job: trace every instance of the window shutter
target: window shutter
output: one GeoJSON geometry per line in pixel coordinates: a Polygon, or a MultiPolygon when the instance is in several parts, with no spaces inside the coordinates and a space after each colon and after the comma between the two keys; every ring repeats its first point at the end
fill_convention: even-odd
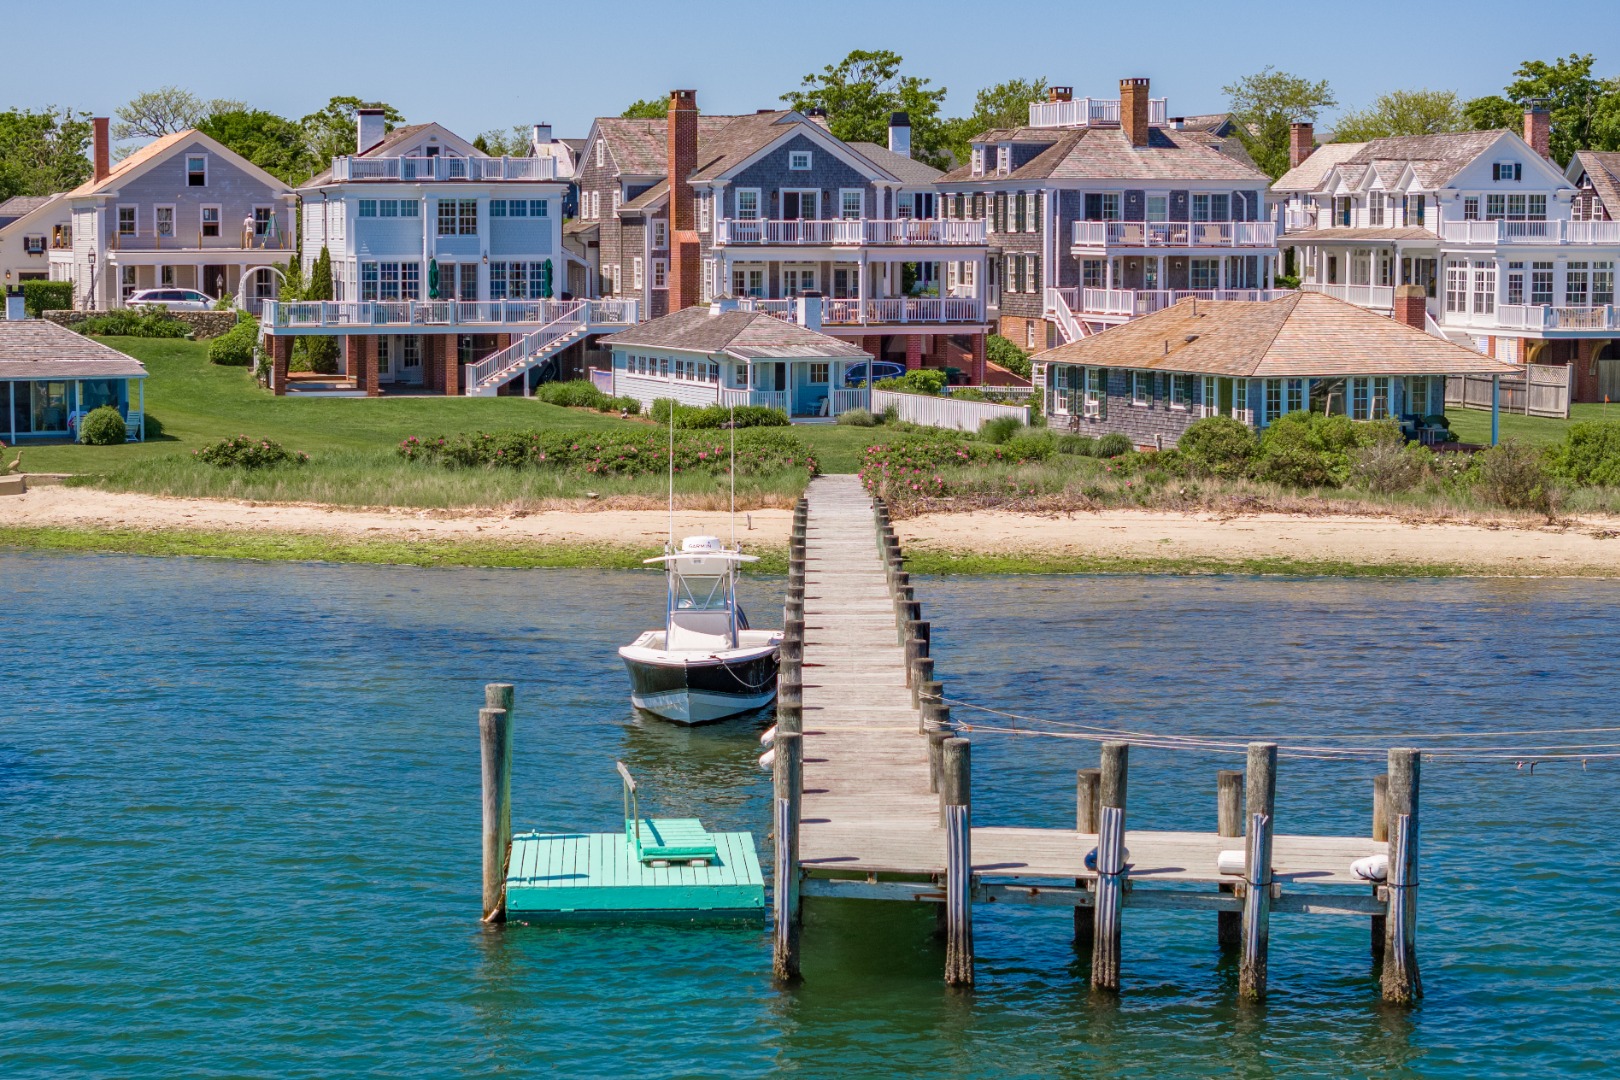
{"type": "Polygon", "coordinates": [[[1030,256],[1031,276],[1030,291],[1036,293],[1042,292],[1041,259],[1039,255],[1030,256]]]}

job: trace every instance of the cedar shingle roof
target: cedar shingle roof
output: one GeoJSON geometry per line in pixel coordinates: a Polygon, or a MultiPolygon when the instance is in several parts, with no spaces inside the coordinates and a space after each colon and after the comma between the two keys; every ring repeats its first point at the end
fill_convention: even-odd
{"type": "Polygon", "coordinates": [[[146,370],[140,362],[103,344],[44,319],[0,320],[0,381],[15,380],[121,377],[138,377],[146,375],[146,370]]]}
{"type": "MultiPolygon", "coordinates": [[[[667,172],[667,150],[668,130],[666,118],[636,119],[617,117],[603,117],[596,120],[597,136],[604,140],[621,174],[652,176],[664,176],[667,172]]],[[[698,115],[699,161],[703,160],[707,141],[737,117],[698,115]]]]}
{"type": "Polygon", "coordinates": [[[868,356],[863,350],[847,342],[764,313],[737,310],[714,313],[708,304],[683,309],[606,337],[610,347],[635,346],[671,349],[709,354],[725,352],[744,357],[780,355],[779,350],[790,349],[799,356],[859,359],[868,356]]]}
{"type": "Polygon", "coordinates": [[[629,201],[622,204],[619,211],[620,214],[637,214],[663,202],[667,197],[669,189],[669,182],[667,178],[659,182],[629,201]]]}
{"type": "Polygon", "coordinates": [[[1407,227],[1341,227],[1325,229],[1314,229],[1288,230],[1286,235],[1289,242],[1374,240],[1381,241],[1395,241],[1414,240],[1434,243],[1437,234],[1421,227],[1411,226],[1407,227]]]}
{"type": "Polygon", "coordinates": [[[1407,325],[1322,294],[1299,292],[1269,302],[1185,300],[1161,311],[1039,354],[1037,361],[1221,376],[1258,378],[1433,375],[1512,375],[1519,366],[1497,361],[1407,325]]]}
{"type": "Polygon", "coordinates": [[[939,179],[943,182],[1063,179],[1169,181],[1214,180],[1269,184],[1267,175],[1217,148],[1217,138],[1204,131],[1175,130],[1162,127],[1151,127],[1148,146],[1133,147],[1121,128],[1099,127],[1067,129],[1018,128],[993,130],[975,138],[974,142],[997,143],[1047,144],[1049,148],[1008,174],[974,176],[970,165],[956,168],[939,179]]]}
{"type": "MultiPolygon", "coordinates": [[[[1598,196],[1610,219],[1620,220],[1620,152],[1577,151],[1576,157],[1579,167],[1591,181],[1598,196]]],[[[5,207],[0,205],[0,214],[5,214],[5,207]]]]}
{"type": "Polygon", "coordinates": [[[867,142],[853,142],[845,144],[860,155],[906,184],[931,184],[943,175],[942,171],[923,162],[895,152],[879,144],[867,142]]]}
{"type": "Polygon", "coordinates": [[[714,133],[705,141],[700,137],[697,169],[689,179],[702,180],[718,176],[782,136],[785,130],[796,128],[802,121],[792,110],[773,110],[737,117],[714,133]]]}
{"type": "Polygon", "coordinates": [[[41,208],[57,198],[57,193],[43,196],[33,196],[21,195],[15,196],[0,203],[0,218],[19,218],[41,208]]]}
{"type": "Polygon", "coordinates": [[[161,137],[135,151],[113,166],[107,177],[98,182],[92,178],[70,192],[69,196],[80,196],[92,194],[116,183],[126,174],[144,163],[159,157],[184,140],[196,134],[195,129],[188,129],[161,137]]]}
{"type": "Polygon", "coordinates": [[[1410,163],[1422,187],[1433,189],[1448,183],[1504,134],[1504,129],[1488,130],[1380,138],[1361,143],[1329,144],[1319,149],[1299,167],[1284,174],[1273,186],[1276,190],[1317,190],[1333,164],[1340,164],[1342,173],[1354,183],[1359,182],[1369,168],[1377,168],[1382,176],[1393,179],[1391,173],[1410,163]],[[1317,158],[1334,146],[1357,147],[1352,153],[1342,152],[1312,167],[1317,158]]]}
{"type": "Polygon", "coordinates": [[[1320,187],[1326,175],[1331,168],[1348,160],[1365,148],[1366,143],[1345,142],[1341,143],[1328,143],[1316,148],[1303,162],[1284,173],[1271,187],[1278,191],[1315,191],[1320,187]]]}

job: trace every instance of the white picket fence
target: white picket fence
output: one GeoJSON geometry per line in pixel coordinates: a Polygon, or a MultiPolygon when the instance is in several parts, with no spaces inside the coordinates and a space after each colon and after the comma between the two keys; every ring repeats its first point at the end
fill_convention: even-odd
{"type": "Polygon", "coordinates": [[[882,415],[891,405],[896,408],[898,420],[921,425],[976,433],[986,421],[1003,417],[1014,417],[1026,425],[1029,421],[1029,407],[1022,405],[1004,405],[987,402],[956,400],[952,398],[891,392],[873,389],[871,411],[882,415]]]}

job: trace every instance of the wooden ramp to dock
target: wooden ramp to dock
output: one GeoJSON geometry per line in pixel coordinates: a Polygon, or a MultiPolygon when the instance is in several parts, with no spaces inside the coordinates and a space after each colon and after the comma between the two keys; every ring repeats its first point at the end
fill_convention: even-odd
{"type": "MultiPolygon", "coordinates": [[[[1219,913],[1221,944],[1244,950],[1243,983],[1247,996],[1264,995],[1267,924],[1271,911],[1373,918],[1374,950],[1399,968],[1393,993],[1386,971],[1385,996],[1408,1001],[1417,987],[1412,928],[1416,850],[1416,752],[1391,751],[1400,782],[1366,838],[1273,835],[1276,747],[1251,744],[1247,782],[1240,772],[1220,774],[1220,832],[1124,831],[1127,745],[1106,745],[1100,770],[1083,770],[1077,781],[1075,830],[972,825],[968,742],[923,733],[930,724],[958,737],[971,729],[951,726],[928,653],[927,624],[921,622],[885,512],[851,475],[815,479],[795,519],[778,730],[790,735],[777,754],[778,833],[793,832],[778,857],[778,918],[797,920],[799,895],[943,902],[950,922],[947,979],[971,983],[971,902],[1008,902],[1074,908],[1077,942],[1093,949],[1093,983],[1117,989],[1120,908],[1180,909],[1219,913]],[[1390,882],[1377,886],[1351,872],[1356,860],[1390,854],[1390,882]],[[1218,856],[1243,851],[1242,873],[1220,873],[1218,856]],[[1399,852],[1384,833],[1385,821],[1401,831],[1399,852]],[[922,692],[920,706],[913,701],[912,680],[922,692]],[[1382,948],[1386,933],[1401,947],[1382,948]]],[[[778,935],[778,975],[797,973],[797,933],[778,935]]]]}

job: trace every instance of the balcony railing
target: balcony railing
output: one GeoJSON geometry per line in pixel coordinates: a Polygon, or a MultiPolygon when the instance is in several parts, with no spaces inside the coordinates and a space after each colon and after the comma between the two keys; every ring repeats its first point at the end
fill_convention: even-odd
{"type": "MultiPolygon", "coordinates": [[[[219,235],[204,236],[200,229],[181,234],[158,235],[152,232],[138,233],[111,233],[108,237],[108,250],[138,252],[174,252],[208,250],[248,250],[293,251],[296,245],[291,229],[280,228],[275,235],[249,235],[245,229],[223,229],[219,235]]],[[[72,248],[69,240],[63,249],[72,248]]]]}
{"type": "Polygon", "coordinates": [[[983,245],[986,241],[985,221],[980,220],[902,218],[889,220],[876,219],[810,220],[721,219],[716,223],[715,244],[720,245],[797,245],[820,246],[907,245],[983,245]]]}
{"type": "Polygon", "coordinates": [[[1163,290],[1082,288],[1058,290],[1073,312],[1083,316],[1132,318],[1153,313],[1187,299],[1263,302],[1275,299],[1283,294],[1281,290],[1261,289],[1231,289],[1163,290]]]}
{"type": "Polygon", "coordinates": [[[1300,286],[1301,290],[1322,293],[1358,306],[1379,311],[1394,311],[1394,287],[1359,284],[1341,284],[1305,283],[1300,286]]]}
{"type": "Polygon", "coordinates": [[[406,181],[540,181],[557,179],[556,159],[549,157],[522,158],[502,157],[462,157],[439,155],[438,156],[378,157],[338,156],[333,159],[333,180],[338,181],[383,180],[406,181]]]}
{"type": "Polygon", "coordinates": [[[1276,246],[1276,226],[1274,222],[1191,222],[1077,221],[1073,223],[1073,246],[1079,248],[1139,247],[1173,247],[1184,248],[1207,247],[1252,247],[1267,248],[1276,246]]]}
{"type": "Polygon", "coordinates": [[[1486,221],[1450,221],[1441,223],[1440,234],[1442,240],[1454,243],[1551,245],[1573,245],[1620,244],[1620,221],[1575,221],[1553,220],[1526,221],[1490,220],[1486,221]]]}
{"type": "MultiPolygon", "coordinates": [[[[1064,101],[1032,102],[1029,106],[1029,126],[1039,128],[1120,125],[1121,104],[1119,98],[1103,99],[1087,97],[1064,101]]],[[[1167,98],[1149,98],[1149,123],[1160,125],[1167,123],[1167,98]]]]}
{"type": "Polygon", "coordinates": [[[629,326],[636,322],[636,300],[595,300],[583,301],[539,300],[495,301],[406,300],[402,301],[269,301],[264,304],[263,323],[268,328],[303,329],[374,327],[414,327],[543,325],[579,309],[591,326],[629,326]]]}
{"type": "Polygon", "coordinates": [[[719,403],[724,406],[745,406],[754,405],[786,411],[788,407],[788,394],[784,391],[769,391],[720,387],[719,392],[719,403]]]}
{"type": "Polygon", "coordinates": [[[1325,209],[1312,207],[1287,207],[1283,213],[1285,231],[1313,230],[1328,227],[1327,217],[1329,212],[1325,209]]]}
{"type": "MultiPolygon", "coordinates": [[[[822,322],[825,326],[929,324],[975,323],[984,321],[983,306],[978,297],[924,298],[870,298],[863,301],[855,298],[824,298],[822,305],[822,322]]],[[[764,312],[792,322],[797,322],[797,304],[791,299],[740,298],[739,308],[764,312]]]]}
{"type": "MultiPolygon", "coordinates": [[[[1587,307],[1532,305],[1501,305],[1497,308],[1495,325],[1508,329],[1580,331],[1587,330],[1611,331],[1620,329],[1620,312],[1613,304],[1587,307]]],[[[1454,316],[1448,313],[1446,321],[1452,321],[1454,316]]]]}

